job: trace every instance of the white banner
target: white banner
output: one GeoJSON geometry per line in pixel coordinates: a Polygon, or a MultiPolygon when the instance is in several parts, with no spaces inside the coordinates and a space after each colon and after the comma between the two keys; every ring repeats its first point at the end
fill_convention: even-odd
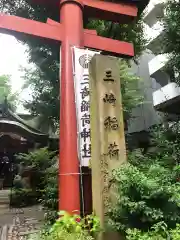
{"type": "Polygon", "coordinates": [[[74,64],[73,62],[74,68],[74,77],[75,89],[76,107],[77,117],[78,139],[78,149],[79,159],[81,163],[82,166],[89,166],[89,161],[91,157],[91,152],[90,119],[90,106],[89,85],[89,63],[93,56],[100,52],[96,52],[85,49],[81,49],[77,48],[74,47],[74,64]]]}

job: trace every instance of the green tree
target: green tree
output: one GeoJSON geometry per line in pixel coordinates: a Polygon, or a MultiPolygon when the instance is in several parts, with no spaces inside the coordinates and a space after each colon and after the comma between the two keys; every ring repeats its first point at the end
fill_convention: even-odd
{"type": "Polygon", "coordinates": [[[0,78],[0,103],[2,103],[7,99],[8,104],[11,109],[14,110],[16,109],[17,103],[17,93],[12,93],[12,90],[10,82],[10,76],[8,75],[1,75],[0,78]]]}
{"type": "Polygon", "coordinates": [[[176,1],[170,0],[166,2],[165,9],[165,13],[163,18],[162,19],[163,24],[164,28],[164,32],[163,34],[164,36],[161,45],[162,49],[161,53],[167,53],[169,56],[170,61],[169,61],[167,65],[167,69],[171,72],[173,72],[171,75],[171,79],[175,81],[179,84],[180,84],[180,42],[180,6],[180,1],[178,0],[176,1]]]}
{"type": "Polygon", "coordinates": [[[33,204],[41,203],[47,210],[46,214],[46,218],[50,221],[54,221],[57,217],[58,205],[58,180],[57,182],[58,174],[58,169],[57,164],[58,158],[55,151],[50,151],[46,148],[42,148],[30,152],[26,154],[25,153],[21,153],[16,156],[16,161],[21,164],[22,168],[20,173],[23,177],[24,169],[30,168],[31,174],[31,182],[30,180],[31,189],[15,189],[14,193],[12,197],[13,199],[12,204],[20,205],[19,201],[21,198],[25,205],[32,204],[31,198],[33,200],[33,204]]]}

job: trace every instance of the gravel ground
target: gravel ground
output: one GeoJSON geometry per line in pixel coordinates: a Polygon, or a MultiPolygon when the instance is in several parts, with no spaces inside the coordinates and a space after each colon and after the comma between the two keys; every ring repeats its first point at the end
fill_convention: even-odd
{"type": "Polygon", "coordinates": [[[3,210],[0,211],[0,218],[1,232],[1,236],[0,240],[25,240],[27,235],[28,234],[34,232],[38,232],[43,223],[44,216],[44,212],[38,207],[40,206],[33,206],[33,207],[21,209],[8,209],[7,211],[3,210]]]}

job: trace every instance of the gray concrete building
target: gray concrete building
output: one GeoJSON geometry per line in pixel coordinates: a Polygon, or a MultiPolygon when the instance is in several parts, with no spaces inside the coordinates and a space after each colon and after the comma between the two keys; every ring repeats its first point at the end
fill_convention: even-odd
{"type": "Polygon", "coordinates": [[[163,122],[165,118],[171,121],[178,120],[180,112],[180,108],[178,107],[180,99],[180,89],[178,85],[174,82],[172,82],[171,74],[174,70],[170,71],[165,70],[166,65],[169,60],[166,54],[159,55],[161,45],[160,41],[163,34],[163,28],[159,17],[163,16],[164,12],[164,5],[167,0],[151,0],[149,4],[145,10],[144,23],[145,31],[148,38],[148,42],[146,51],[142,55],[139,60],[139,64],[132,63],[132,72],[134,73],[142,79],[140,82],[138,87],[141,93],[144,97],[144,103],[140,105],[133,109],[132,113],[132,117],[128,120],[128,124],[127,135],[130,142],[134,147],[138,147],[141,142],[147,142],[149,129],[154,126],[163,122]]]}

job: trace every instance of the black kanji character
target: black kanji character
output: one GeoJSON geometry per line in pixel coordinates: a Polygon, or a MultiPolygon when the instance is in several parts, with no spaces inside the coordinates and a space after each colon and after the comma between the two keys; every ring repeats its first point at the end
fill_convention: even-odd
{"type": "Polygon", "coordinates": [[[116,117],[111,118],[110,116],[109,116],[105,118],[104,122],[104,126],[106,130],[117,130],[119,126],[118,123],[118,121],[116,117]]]}
{"type": "Polygon", "coordinates": [[[88,88],[85,86],[82,90],[81,88],[81,93],[80,91],[82,98],[83,99],[88,96],[89,96],[89,88],[88,88]]]}
{"type": "Polygon", "coordinates": [[[88,101],[83,100],[81,103],[81,112],[84,112],[89,111],[90,107],[90,102],[88,101]]]}
{"type": "Polygon", "coordinates": [[[90,138],[90,129],[87,130],[85,127],[82,132],[80,134],[81,138],[85,141],[83,142],[86,142],[86,139],[89,138],[90,138]]]}
{"type": "Polygon", "coordinates": [[[89,75],[88,74],[84,74],[83,77],[83,81],[82,79],[81,85],[88,84],[89,84],[89,75]]]}
{"type": "Polygon", "coordinates": [[[89,75],[87,74],[83,74],[83,81],[89,81],[89,75]]]}
{"type": "Polygon", "coordinates": [[[113,70],[110,69],[106,70],[105,74],[106,72],[106,77],[102,80],[109,82],[114,82],[114,79],[112,77],[112,71],[113,70]]]}
{"type": "Polygon", "coordinates": [[[104,103],[109,103],[113,105],[114,106],[115,106],[116,100],[115,96],[113,96],[115,95],[111,93],[109,94],[106,93],[104,98],[103,99],[104,103]]]}
{"type": "Polygon", "coordinates": [[[84,143],[83,148],[81,151],[83,154],[82,153],[82,158],[87,158],[91,157],[91,144],[88,144],[88,147],[86,143],[85,145],[84,143]]]}
{"type": "Polygon", "coordinates": [[[81,118],[83,128],[84,127],[86,126],[84,125],[89,125],[90,123],[90,115],[85,113],[81,118]]]}
{"type": "Polygon", "coordinates": [[[115,142],[112,144],[113,143],[109,144],[108,148],[108,152],[107,155],[111,158],[117,157],[116,158],[118,159],[119,154],[119,150],[117,145],[115,142]]]}

